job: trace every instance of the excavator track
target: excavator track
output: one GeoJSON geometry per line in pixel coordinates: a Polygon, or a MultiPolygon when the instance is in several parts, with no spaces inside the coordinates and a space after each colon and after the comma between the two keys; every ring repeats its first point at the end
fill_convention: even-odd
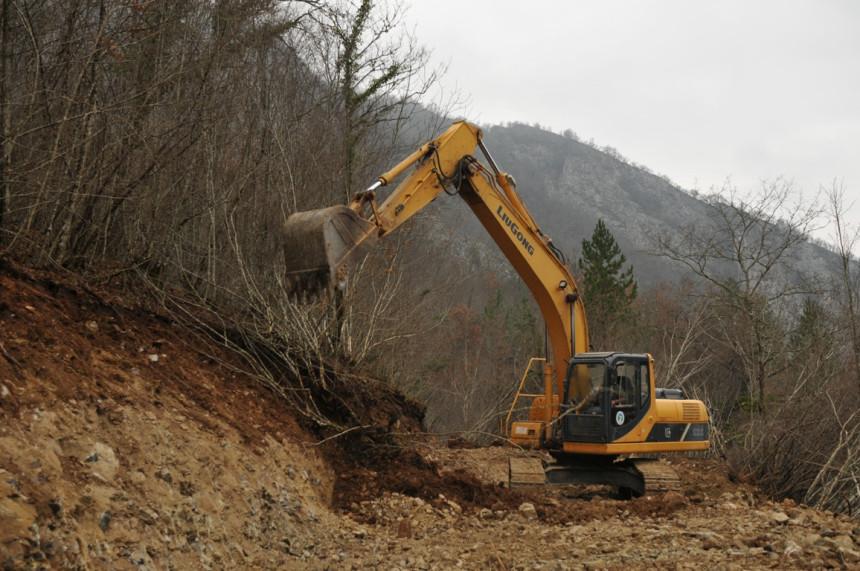
{"type": "Polygon", "coordinates": [[[681,486],[680,479],[676,471],[668,464],[658,459],[631,459],[630,461],[638,472],[642,475],[644,482],[645,493],[660,493],[668,491],[681,491],[681,486]]]}
{"type": "Polygon", "coordinates": [[[541,458],[530,456],[521,456],[509,458],[509,485],[512,487],[538,485],[544,485],[546,482],[546,477],[544,465],[541,458]]]}
{"type": "Polygon", "coordinates": [[[553,463],[545,464],[540,458],[532,456],[522,456],[509,458],[509,483],[511,487],[551,484],[600,485],[616,486],[622,496],[627,498],[670,491],[681,491],[680,478],[671,466],[658,459],[635,458],[609,464],[580,463],[576,462],[563,464],[553,463]]]}

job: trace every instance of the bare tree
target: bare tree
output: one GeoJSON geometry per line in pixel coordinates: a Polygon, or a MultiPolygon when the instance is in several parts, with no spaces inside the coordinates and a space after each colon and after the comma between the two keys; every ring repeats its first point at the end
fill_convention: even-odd
{"type": "Polygon", "coordinates": [[[843,185],[834,181],[829,189],[825,190],[829,207],[829,216],[833,229],[832,234],[836,252],[840,260],[838,298],[844,307],[842,314],[847,322],[847,327],[849,332],[852,356],[853,372],[857,386],[860,395],[860,324],[858,324],[858,299],[860,284],[860,266],[854,253],[860,239],[860,228],[851,228],[846,221],[845,190],[843,185]]]}
{"type": "Polygon", "coordinates": [[[328,101],[330,116],[336,120],[340,135],[337,141],[342,153],[341,181],[338,187],[347,202],[358,189],[357,184],[372,177],[395,148],[407,118],[413,114],[419,99],[437,82],[443,69],[429,67],[429,51],[423,47],[405,30],[401,17],[403,7],[398,3],[391,4],[370,0],[349,1],[339,0],[314,16],[314,25],[304,27],[308,46],[314,46],[307,59],[333,89],[328,101]]]}
{"type": "MultiPolygon", "coordinates": [[[[2,230],[11,199],[11,184],[8,178],[11,172],[11,152],[12,148],[11,113],[12,94],[10,93],[11,83],[11,69],[12,45],[10,34],[11,0],[0,0],[0,136],[2,140],[0,147],[0,230],[2,230]]],[[[0,243],[3,243],[3,235],[0,231],[0,243]]]]}
{"type": "Polygon", "coordinates": [[[746,386],[749,397],[748,407],[755,412],[764,412],[769,381],[784,368],[784,320],[788,318],[795,296],[807,292],[793,262],[794,250],[804,242],[818,219],[819,209],[815,202],[806,205],[800,200],[792,201],[791,184],[783,179],[764,183],[758,193],[745,198],[730,184],[706,198],[710,211],[708,225],[690,227],[679,239],[667,233],[656,236],[656,252],[682,264],[709,285],[719,311],[719,321],[722,325],[719,341],[735,356],[740,366],[738,372],[746,386]]]}
{"type": "Polygon", "coordinates": [[[809,486],[803,501],[820,509],[829,509],[839,513],[846,513],[855,517],[860,510],[860,420],[858,411],[854,410],[849,413],[841,413],[836,403],[832,399],[828,402],[832,408],[832,413],[838,422],[838,433],[833,447],[828,450],[829,454],[809,486]]]}
{"type": "Polygon", "coordinates": [[[659,368],[659,377],[661,386],[682,388],[691,395],[702,391],[699,382],[703,372],[711,366],[714,356],[704,350],[709,334],[708,317],[711,311],[711,300],[705,296],[699,295],[692,283],[686,281],[676,288],[666,284],[659,284],[651,293],[652,300],[647,304],[648,312],[646,316],[656,331],[651,340],[651,351],[655,358],[655,366],[659,368]]]}
{"type": "MultiPolygon", "coordinates": [[[[657,251],[687,267],[701,281],[705,312],[698,324],[701,359],[711,362],[709,367],[698,369],[704,397],[717,421],[715,437],[735,470],[745,473],[775,497],[791,497],[842,510],[857,505],[857,464],[852,439],[856,434],[856,392],[846,394],[844,364],[850,343],[840,344],[836,315],[851,311],[831,310],[823,282],[809,288],[794,261],[794,252],[806,239],[819,217],[818,205],[791,200],[790,185],[780,180],[764,184],[757,194],[742,198],[733,186],[705,198],[710,208],[709,224],[688,229],[679,239],[666,233],[657,238],[657,251]]],[[[842,288],[854,286],[850,248],[852,238],[841,224],[836,225],[843,259],[842,288]]],[[[842,221],[841,196],[836,189],[829,196],[834,215],[842,221]]],[[[857,297],[842,296],[849,307],[857,297]]]]}

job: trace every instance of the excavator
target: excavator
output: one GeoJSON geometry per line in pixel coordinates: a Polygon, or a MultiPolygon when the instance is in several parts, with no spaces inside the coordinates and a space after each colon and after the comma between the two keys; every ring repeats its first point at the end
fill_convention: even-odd
{"type": "Polygon", "coordinates": [[[528,454],[511,457],[509,485],[590,484],[614,486],[624,498],[679,488],[677,473],[654,457],[659,453],[706,450],[709,445],[708,413],[702,401],[686,398],[681,390],[656,388],[653,361],[651,355],[591,350],[584,301],[561,252],[537,224],[519,194],[514,179],[498,169],[484,143],[481,128],[461,120],[434,139],[426,143],[353,198],[350,204],[294,213],[287,220],[283,229],[287,284],[292,293],[303,296],[329,290],[344,291],[354,269],[376,244],[445,192],[463,199],[527,286],[546,323],[547,357],[532,360],[541,362],[543,393],[523,393],[526,370],[503,428],[509,441],[525,450],[546,450],[551,460],[528,454]],[[510,421],[520,398],[531,399],[528,418],[510,421]],[[377,200],[378,190],[399,180],[397,185],[380,204],[377,200]],[[473,156],[479,148],[489,168],[473,156]]]}

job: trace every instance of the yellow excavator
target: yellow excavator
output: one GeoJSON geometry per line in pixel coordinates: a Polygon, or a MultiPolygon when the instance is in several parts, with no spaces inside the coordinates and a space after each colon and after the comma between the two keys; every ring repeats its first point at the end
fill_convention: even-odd
{"type": "Polygon", "coordinates": [[[591,351],[582,296],[562,256],[549,237],[541,231],[517,191],[513,178],[498,169],[482,140],[482,130],[462,120],[380,176],[368,189],[355,195],[350,204],[291,214],[284,226],[284,243],[287,279],[291,291],[299,295],[346,287],[353,268],[377,243],[444,192],[458,195],[466,202],[530,290],[545,320],[549,349],[542,368],[543,393],[524,394],[522,381],[511,408],[512,413],[519,398],[531,398],[528,419],[511,421],[511,413],[504,427],[510,442],[525,449],[546,449],[553,460],[547,462],[528,454],[511,459],[510,484],[594,484],[616,486],[625,497],[678,487],[677,475],[664,464],[652,460],[657,453],[708,449],[709,428],[707,411],[702,401],[686,399],[681,390],[656,388],[651,355],[591,351]],[[377,191],[399,178],[403,178],[380,205],[376,199],[377,191]],[[472,155],[479,147],[490,169],[472,155]]]}

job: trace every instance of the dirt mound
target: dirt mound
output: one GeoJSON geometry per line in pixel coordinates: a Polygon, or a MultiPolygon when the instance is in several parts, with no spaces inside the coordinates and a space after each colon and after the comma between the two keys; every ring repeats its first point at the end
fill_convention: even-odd
{"type": "Polygon", "coordinates": [[[447,501],[453,501],[463,508],[475,512],[482,508],[502,506],[506,509],[515,509],[526,500],[526,496],[515,491],[483,482],[475,475],[463,469],[442,473],[437,465],[416,449],[400,446],[380,447],[377,441],[369,445],[350,447],[350,458],[340,466],[333,497],[335,506],[346,511],[355,511],[357,504],[375,499],[386,493],[394,493],[421,499],[435,505],[439,505],[447,501]]]}
{"type": "MultiPolygon", "coordinates": [[[[206,516],[228,530],[236,518],[226,516],[229,495],[243,496],[262,513],[287,504],[284,494],[308,496],[297,504],[318,504],[312,514],[330,506],[347,510],[354,501],[371,501],[387,491],[434,500],[441,494],[482,505],[497,502],[496,491],[468,474],[442,475],[434,464],[400,441],[423,431],[424,406],[379,383],[336,372],[339,367],[326,364],[326,387],[310,384],[315,406],[330,423],[314,424],[243,373],[238,358],[157,311],[157,303],[136,290],[132,297],[105,287],[93,287],[70,276],[34,271],[0,256],[0,467],[6,500],[0,509],[0,540],[12,559],[90,561],[89,533],[108,537],[132,520],[137,530],[121,529],[123,552],[129,556],[141,530],[169,520],[175,531],[198,527],[201,502],[218,513],[206,516]],[[253,474],[266,473],[268,482],[248,486],[253,474]],[[222,490],[224,476],[239,483],[238,489],[222,490]],[[180,523],[176,518],[177,500],[186,505],[180,523]]],[[[186,531],[180,550],[202,541],[198,531],[186,531]]],[[[225,555],[213,542],[208,556],[214,561],[225,555]]],[[[164,553],[161,549],[146,547],[145,552],[164,553]]]]}

